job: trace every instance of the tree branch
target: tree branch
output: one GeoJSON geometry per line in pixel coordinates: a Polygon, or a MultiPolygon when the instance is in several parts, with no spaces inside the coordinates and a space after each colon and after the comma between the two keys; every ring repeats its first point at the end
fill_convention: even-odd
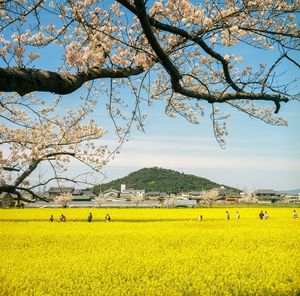
{"type": "MultiPolygon", "coordinates": [[[[242,91],[233,81],[230,75],[229,69],[228,65],[229,65],[228,61],[223,58],[222,56],[207,45],[202,38],[196,36],[202,33],[197,31],[197,34],[192,34],[183,29],[166,24],[160,22],[151,17],[147,14],[145,8],[144,11],[143,22],[145,22],[145,18],[149,20],[150,25],[158,29],[180,36],[197,44],[208,54],[217,60],[222,64],[224,74],[226,81],[235,91],[240,92],[242,91]]],[[[133,13],[138,16],[138,7],[142,4],[136,4],[137,10],[126,0],[119,0],[117,1],[123,5],[133,13]]],[[[150,41],[149,39],[150,44],[152,44],[150,41]]],[[[142,25],[143,29],[144,29],[143,25],[142,25]]],[[[140,19],[141,23],[142,24],[142,22],[140,19]]]]}
{"type": "Polygon", "coordinates": [[[32,203],[36,201],[34,200],[30,200],[23,197],[19,191],[26,191],[32,195],[35,199],[39,199],[45,201],[45,202],[49,202],[48,199],[42,197],[33,192],[32,190],[25,188],[12,185],[5,185],[7,184],[0,186],[0,194],[4,192],[8,193],[9,194],[13,194],[17,195],[19,201],[20,200],[21,200],[32,203]]]}
{"type": "Polygon", "coordinates": [[[54,72],[45,70],[29,68],[0,68],[0,91],[7,92],[16,92],[20,95],[23,96],[34,91],[50,92],[61,95],[72,93],[82,86],[86,82],[97,79],[104,78],[124,78],[142,73],[145,70],[141,67],[133,67],[112,69],[98,68],[92,68],[81,72],[77,74],[72,74],[60,72],[54,72]]]}
{"type": "Polygon", "coordinates": [[[261,100],[274,102],[276,106],[275,113],[278,113],[280,106],[280,102],[288,102],[288,98],[283,98],[278,95],[245,93],[237,86],[233,82],[229,74],[228,66],[228,62],[220,55],[207,46],[205,42],[200,37],[193,37],[183,30],[179,28],[174,28],[168,25],[160,24],[152,19],[152,23],[151,25],[151,19],[146,12],[145,4],[143,0],[135,0],[135,9],[125,0],[118,0],[121,4],[125,3],[130,9],[138,17],[147,40],[158,57],[161,63],[169,74],[171,78],[171,83],[174,91],[188,97],[204,100],[210,103],[221,103],[232,100],[239,100],[243,99],[252,100],[261,100]],[[180,35],[194,41],[196,39],[198,44],[209,54],[218,60],[222,63],[226,79],[230,86],[238,92],[232,93],[216,94],[212,95],[191,90],[183,87],[180,82],[181,82],[182,76],[177,68],[164,51],[155,36],[151,26],[153,24],[158,28],[180,35]]]}
{"type": "Polygon", "coordinates": [[[33,161],[25,171],[15,180],[13,185],[12,186],[16,187],[20,185],[36,168],[41,161],[41,159],[39,159],[34,161],[33,161]]]}
{"type": "Polygon", "coordinates": [[[20,169],[17,169],[13,167],[3,167],[3,170],[6,171],[20,171],[20,169]]]}

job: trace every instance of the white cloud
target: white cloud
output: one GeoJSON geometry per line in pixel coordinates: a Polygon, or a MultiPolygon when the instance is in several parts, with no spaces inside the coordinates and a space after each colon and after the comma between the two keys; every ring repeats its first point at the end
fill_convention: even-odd
{"type": "MultiPolygon", "coordinates": [[[[135,170],[145,167],[160,167],[172,169],[187,173],[191,173],[224,184],[242,188],[247,187],[252,190],[254,188],[291,189],[300,187],[300,161],[299,152],[293,148],[289,151],[287,147],[282,148],[278,146],[270,147],[261,147],[247,143],[244,147],[242,142],[238,142],[234,145],[232,145],[223,150],[219,147],[213,138],[197,137],[145,137],[141,137],[131,138],[129,142],[124,144],[120,154],[105,167],[104,166],[103,171],[108,177],[104,182],[117,178],[122,177],[135,170]]],[[[77,161],[72,161],[68,169],[67,176],[72,176],[86,172],[88,168],[77,161]]],[[[101,139],[97,144],[107,144],[110,148],[116,145],[114,140],[110,139],[101,139]]],[[[103,176],[95,174],[89,180],[97,182],[103,182],[103,176]]],[[[42,171],[46,171],[47,176],[51,170],[44,165],[42,171]]],[[[31,177],[37,181],[38,172],[31,177]]]]}
{"type": "Polygon", "coordinates": [[[300,187],[300,159],[296,153],[289,154],[280,150],[280,147],[268,147],[264,149],[256,149],[260,147],[252,145],[248,145],[244,148],[241,144],[225,150],[220,149],[212,139],[202,138],[182,138],[178,137],[172,138],[153,137],[143,139],[141,138],[133,139],[125,145],[119,156],[114,160],[110,162],[106,169],[109,179],[113,179],[117,177],[121,177],[136,169],[155,166],[177,170],[195,174],[199,176],[208,178],[214,181],[234,186],[253,188],[262,188],[285,189],[300,187]]]}
{"type": "Polygon", "coordinates": [[[268,156],[264,155],[260,156],[252,149],[233,148],[226,150],[221,150],[218,146],[214,145],[206,139],[198,138],[191,139],[173,138],[167,140],[159,138],[144,139],[135,139],[125,145],[120,155],[117,156],[115,160],[111,161],[110,166],[118,167],[147,166],[175,167],[190,168],[221,168],[242,169],[273,170],[296,170],[300,171],[300,160],[289,157],[278,156],[268,156]]]}

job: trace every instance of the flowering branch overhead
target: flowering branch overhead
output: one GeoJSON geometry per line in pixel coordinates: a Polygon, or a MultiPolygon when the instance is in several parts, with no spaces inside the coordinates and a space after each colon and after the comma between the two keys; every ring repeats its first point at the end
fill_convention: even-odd
{"type": "MultiPolygon", "coordinates": [[[[9,5],[3,4],[1,12],[4,17],[0,31],[4,31],[8,26],[25,24],[29,16],[34,13],[31,19],[36,19],[36,26],[41,32],[35,34],[31,31],[12,35],[12,42],[1,37],[0,41],[4,46],[1,54],[8,67],[0,67],[0,91],[17,93],[24,95],[34,91],[44,91],[59,94],[68,94],[75,91],[88,81],[106,78],[125,78],[143,73],[147,67],[156,63],[162,65],[169,75],[173,91],[184,96],[213,103],[222,103],[231,100],[247,100],[272,101],[276,104],[275,113],[279,111],[280,103],[289,101],[289,94],[274,88],[275,94],[269,92],[259,93],[245,90],[251,81],[242,83],[241,78],[233,79],[231,56],[221,55],[214,47],[233,46],[239,42],[252,43],[252,47],[269,48],[277,44],[284,49],[299,50],[299,30],[294,21],[295,13],[299,13],[299,4],[286,1],[265,2],[261,1],[228,1],[224,2],[206,1],[205,6],[194,5],[187,0],[181,1],[157,1],[148,13],[144,1],[118,0],[119,6],[115,4],[106,10],[100,6],[102,1],[93,1],[81,2],[69,1],[66,6],[59,2],[32,1],[30,9],[17,7],[14,1],[9,5]],[[176,45],[183,43],[187,44],[186,53],[204,64],[216,62],[221,65],[223,79],[222,83],[236,92],[229,95],[218,88],[214,90],[209,88],[205,78],[200,76],[201,83],[206,85],[205,91],[194,82],[199,75],[192,74],[188,80],[184,80],[186,69],[171,59],[172,54],[159,44],[167,42],[171,48],[182,56],[176,45]],[[24,60],[27,47],[45,47],[52,43],[57,43],[66,47],[65,60],[67,66],[76,69],[76,73],[70,73],[67,68],[65,72],[56,72],[27,67],[24,60]],[[56,28],[61,22],[57,21],[54,25],[42,26],[41,12],[44,10],[63,20],[60,28],[56,28]],[[134,14],[139,20],[131,25],[113,18],[112,13],[121,19],[125,14],[121,11],[122,7],[134,14]],[[198,46],[207,56],[208,60],[204,63],[194,46],[198,46]],[[9,64],[13,60],[17,62],[13,68],[9,64]],[[13,59],[8,57],[13,54],[13,59]],[[136,32],[140,32],[137,38],[136,32]]],[[[39,54],[29,53],[29,62],[38,58],[39,54]]],[[[297,65],[295,59],[286,54],[286,59],[297,65]]],[[[199,72],[200,62],[198,66],[194,66],[194,72],[199,72]]]]}
{"type": "MultiPolygon", "coordinates": [[[[153,18],[150,18],[146,11],[146,7],[143,0],[134,0],[135,7],[127,0],[117,0],[125,6],[139,18],[144,33],[152,48],[158,57],[160,61],[170,76],[173,90],[187,97],[195,98],[201,100],[205,100],[211,103],[220,103],[235,100],[252,100],[273,101],[276,106],[275,113],[278,113],[280,108],[280,102],[288,102],[289,99],[280,95],[271,95],[263,93],[256,94],[250,93],[246,93],[238,86],[232,80],[229,70],[229,62],[223,57],[206,44],[202,38],[197,36],[201,33],[192,34],[180,28],[161,23],[153,18]],[[217,60],[222,64],[225,79],[229,86],[234,89],[237,93],[211,95],[206,93],[194,91],[193,90],[182,87],[181,80],[182,82],[182,76],[177,68],[164,51],[160,45],[153,31],[152,26],[158,29],[169,32],[180,36],[199,45],[205,52],[217,60]]],[[[295,38],[299,38],[299,36],[294,36],[295,38]]]]}

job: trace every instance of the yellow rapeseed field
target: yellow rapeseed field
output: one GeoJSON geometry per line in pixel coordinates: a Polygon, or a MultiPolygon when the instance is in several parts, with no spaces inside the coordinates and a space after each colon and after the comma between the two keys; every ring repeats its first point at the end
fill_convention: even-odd
{"type": "Polygon", "coordinates": [[[235,219],[235,208],[230,208],[231,219],[227,222],[224,208],[202,209],[103,209],[38,209],[0,210],[0,296],[17,295],[81,295],[165,295],[289,295],[300,295],[300,219],[292,219],[292,209],[277,208],[261,209],[268,211],[270,218],[266,220],[258,220],[259,208],[239,208],[240,220],[235,219]],[[62,212],[67,216],[67,223],[60,223],[56,220],[62,212]],[[111,214],[112,222],[104,222],[104,218],[107,213],[111,214]],[[90,210],[94,218],[92,223],[86,222],[90,210]],[[55,222],[48,222],[50,214],[54,214],[55,222]],[[201,213],[204,221],[196,220],[201,213]]]}

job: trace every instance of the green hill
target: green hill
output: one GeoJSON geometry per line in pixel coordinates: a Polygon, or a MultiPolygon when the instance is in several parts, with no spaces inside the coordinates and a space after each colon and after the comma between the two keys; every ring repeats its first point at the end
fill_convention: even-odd
{"type": "Polygon", "coordinates": [[[181,173],[173,170],[166,169],[155,167],[151,168],[144,168],[129,174],[128,176],[103,184],[94,187],[94,191],[97,195],[101,190],[102,192],[108,189],[113,189],[120,190],[121,184],[125,184],[127,189],[132,188],[141,190],[145,189],[146,192],[151,191],[158,191],[162,192],[171,193],[185,192],[206,190],[218,187],[223,186],[229,191],[235,191],[237,189],[226,186],[222,184],[218,184],[207,179],[193,175],[181,173]]]}

